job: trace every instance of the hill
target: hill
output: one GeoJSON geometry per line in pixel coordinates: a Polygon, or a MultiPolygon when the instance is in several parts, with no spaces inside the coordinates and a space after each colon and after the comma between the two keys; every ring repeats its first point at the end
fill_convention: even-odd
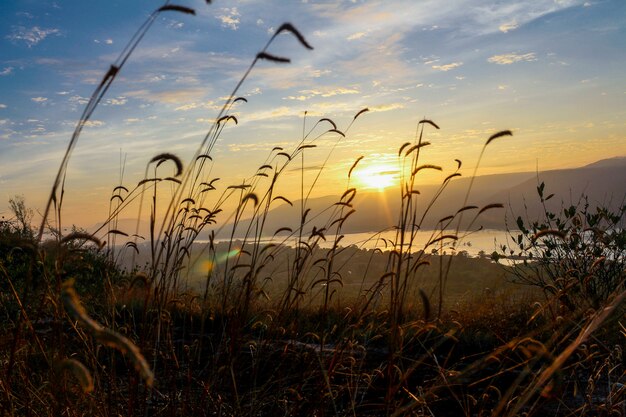
{"type": "MultiPolygon", "coordinates": [[[[530,172],[476,176],[467,204],[481,207],[493,203],[500,203],[504,205],[508,216],[534,218],[540,216],[543,209],[537,194],[537,187],[541,182],[545,183],[544,196],[555,194],[547,203],[547,209],[558,212],[562,207],[578,204],[582,195],[587,196],[590,205],[609,207],[614,210],[624,204],[626,195],[626,157],[602,160],[579,168],[543,171],[538,173],[530,172]]],[[[389,189],[379,192],[358,192],[352,203],[355,212],[345,224],[343,233],[375,232],[391,228],[396,222],[399,211],[400,193],[399,188],[389,189]]],[[[440,185],[427,185],[419,188],[418,205],[418,218],[425,214],[422,229],[436,228],[439,219],[455,213],[463,204],[471,179],[461,178],[452,180],[438,198],[434,198],[439,189],[440,185]]],[[[299,223],[302,201],[294,201],[293,206],[283,204],[271,210],[265,225],[265,235],[271,235],[275,230],[286,226],[295,229],[299,223]]],[[[327,196],[308,200],[305,207],[311,210],[307,217],[310,229],[314,225],[319,228],[326,223],[337,206],[338,196],[327,196]]],[[[505,211],[500,209],[485,212],[474,224],[473,228],[480,226],[492,229],[505,229],[505,211]]],[[[467,227],[474,216],[466,215],[462,227],[467,227]]],[[[238,229],[244,231],[250,223],[243,221],[238,229]]]]}

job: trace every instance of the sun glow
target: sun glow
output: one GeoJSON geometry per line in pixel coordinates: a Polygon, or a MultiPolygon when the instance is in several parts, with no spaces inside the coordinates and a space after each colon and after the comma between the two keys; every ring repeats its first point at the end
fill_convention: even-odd
{"type": "Polygon", "coordinates": [[[397,168],[391,165],[381,164],[367,167],[354,173],[361,187],[367,189],[377,189],[382,192],[386,188],[397,184],[398,180],[399,172],[397,168]]]}

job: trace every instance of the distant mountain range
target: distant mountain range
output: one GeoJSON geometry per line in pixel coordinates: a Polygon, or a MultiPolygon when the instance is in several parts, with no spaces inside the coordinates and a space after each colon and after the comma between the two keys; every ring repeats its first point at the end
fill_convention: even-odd
{"type": "MultiPolygon", "coordinates": [[[[539,219],[543,209],[536,189],[541,182],[545,183],[544,197],[554,194],[546,204],[548,210],[559,212],[563,206],[578,205],[582,195],[586,196],[590,205],[607,207],[614,210],[626,204],[626,156],[598,161],[583,167],[572,169],[553,170],[536,173],[532,172],[476,176],[467,203],[481,208],[488,204],[501,203],[505,208],[485,211],[472,225],[472,229],[480,226],[491,229],[506,229],[505,214],[509,224],[513,226],[518,215],[526,219],[539,219]]],[[[400,201],[399,188],[377,192],[359,192],[351,203],[356,212],[344,223],[343,233],[373,232],[390,228],[397,223],[400,201]]],[[[463,204],[471,178],[454,178],[434,202],[422,222],[422,229],[433,229],[441,218],[455,213],[463,204]]],[[[301,201],[293,201],[293,206],[284,203],[270,211],[265,226],[265,235],[270,235],[281,227],[296,228],[299,224],[301,201]]],[[[319,228],[325,225],[338,199],[337,195],[308,200],[306,206],[310,211],[307,219],[313,219],[308,226],[309,230],[314,225],[319,228]]],[[[420,218],[438,190],[439,185],[427,185],[419,188],[417,217],[420,218]]],[[[478,210],[465,212],[462,227],[467,227],[478,210]]],[[[243,221],[237,230],[245,231],[249,222],[243,221]]]]}

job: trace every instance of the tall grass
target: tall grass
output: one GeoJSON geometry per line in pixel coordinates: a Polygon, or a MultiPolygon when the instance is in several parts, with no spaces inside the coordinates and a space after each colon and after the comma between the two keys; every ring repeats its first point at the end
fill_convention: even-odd
{"type": "MultiPolygon", "coordinates": [[[[476,229],[482,212],[503,207],[499,202],[482,207],[471,205],[471,183],[461,208],[451,215],[433,212],[435,203],[460,173],[461,161],[457,159],[457,169],[445,176],[433,198],[425,200],[419,190],[421,175],[428,170],[444,171],[426,160],[428,129],[440,129],[433,120],[418,120],[415,138],[399,147],[397,160],[402,172],[394,240],[383,240],[387,250],[362,251],[342,246],[344,226],[355,211],[357,189],[350,183],[361,157],[347,171],[345,191],[322,213],[312,211],[309,199],[328,165],[333,151],[368,109],[360,109],[345,125],[325,117],[306,127],[293,149],[274,148],[241,184],[224,184],[212,173],[213,150],[224,129],[239,123],[231,111],[248,100],[236,94],[260,60],[282,65],[290,60],[269,51],[277,35],[288,34],[305,49],[314,49],[292,24],[283,24],[256,55],[187,164],[171,152],[148,156],[144,177],[113,186],[107,219],[95,233],[76,232],[61,234],[64,183],[69,161],[82,129],[158,15],[166,11],[194,15],[194,10],[167,2],[149,16],[99,83],[77,124],[55,179],[38,233],[29,237],[10,222],[0,224],[3,238],[16,237],[0,270],[7,323],[0,334],[2,346],[2,415],[438,415],[594,415],[624,412],[623,359],[620,345],[626,336],[622,322],[611,324],[609,332],[596,337],[615,311],[622,311],[623,289],[609,294],[595,310],[560,315],[556,323],[540,303],[530,308],[534,299],[513,300],[519,293],[479,290],[480,299],[454,303],[446,298],[449,281],[456,279],[452,256],[444,254],[476,229]],[[304,182],[305,158],[325,138],[335,141],[309,186],[304,182]],[[272,210],[280,204],[295,206],[299,221],[268,231],[272,210]],[[368,257],[357,291],[347,292],[346,266],[363,254],[368,257]],[[300,198],[297,203],[280,194],[280,186],[293,167],[300,176],[300,198]],[[121,213],[137,212],[137,229],[119,230],[121,213]],[[427,218],[440,218],[427,243],[417,242],[427,218]],[[202,266],[202,283],[191,288],[189,272],[202,266]],[[56,235],[51,241],[42,242],[53,212],[56,235]],[[434,280],[428,287],[419,285],[422,272],[429,271],[434,280]],[[149,234],[140,237],[139,220],[148,217],[149,234]],[[117,263],[130,258],[134,267],[125,271],[117,263]],[[148,260],[145,269],[134,265],[139,258],[148,260]],[[587,390],[583,402],[577,402],[581,390],[587,390]]],[[[487,138],[473,174],[491,141],[512,134],[506,129],[487,138]]],[[[475,265],[491,265],[488,260],[475,260],[475,265]]]]}

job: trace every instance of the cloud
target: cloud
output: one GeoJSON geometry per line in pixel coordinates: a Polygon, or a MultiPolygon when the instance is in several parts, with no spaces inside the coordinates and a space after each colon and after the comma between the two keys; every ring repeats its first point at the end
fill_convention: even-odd
{"type": "Polygon", "coordinates": [[[172,20],[165,26],[169,29],[175,29],[173,30],[182,29],[184,26],[184,22],[176,21],[177,20],[172,20]]]}
{"type": "Polygon", "coordinates": [[[40,65],[48,65],[52,66],[57,65],[63,65],[64,63],[63,61],[59,59],[49,58],[36,58],[35,62],[40,65]]]}
{"type": "Polygon", "coordinates": [[[437,70],[446,72],[455,68],[459,67],[463,65],[463,62],[453,62],[453,63],[442,65],[433,65],[432,68],[437,70]]]}
{"type": "Polygon", "coordinates": [[[58,29],[43,29],[36,26],[29,29],[20,26],[20,27],[13,28],[13,32],[6,38],[12,41],[21,41],[25,43],[29,48],[36,45],[51,35],[58,35],[61,31],[58,29]]]}
{"type": "Polygon", "coordinates": [[[6,67],[1,71],[0,72],[0,76],[4,76],[9,75],[12,73],[14,68],[12,67],[6,67]]]}
{"type": "Polygon", "coordinates": [[[0,109],[6,109],[7,107],[7,105],[5,104],[0,103],[0,109]]]}
{"type": "Polygon", "coordinates": [[[390,104],[386,104],[369,107],[370,112],[384,112],[404,108],[404,105],[400,103],[392,103],[390,104]]]}
{"type": "Polygon", "coordinates": [[[123,105],[127,103],[127,98],[123,96],[119,96],[121,97],[107,99],[104,103],[106,105],[118,106],[123,105]]]}
{"type": "Polygon", "coordinates": [[[85,128],[86,127],[100,127],[106,124],[105,123],[105,122],[98,120],[89,120],[84,123],[85,128]]]}
{"type": "Polygon", "coordinates": [[[31,101],[38,103],[43,103],[47,101],[49,99],[45,97],[34,97],[30,99],[32,100],[31,101]]]}
{"type": "Polygon", "coordinates": [[[291,107],[284,106],[276,108],[269,110],[263,110],[251,113],[246,115],[240,119],[240,123],[242,121],[247,122],[281,118],[285,117],[296,116],[302,116],[302,111],[293,108],[291,107]]]}
{"type": "Polygon", "coordinates": [[[109,45],[113,44],[113,40],[109,38],[110,39],[106,39],[104,42],[109,45]]]}
{"type": "Polygon", "coordinates": [[[517,29],[519,27],[518,23],[514,20],[513,21],[506,23],[504,23],[499,26],[499,30],[504,33],[517,29]]]}
{"type": "Polygon", "coordinates": [[[495,55],[487,59],[488,62],[500,65],[507,65],[512,64],[517,62],[526,61],[528,62],[537,61],[536,55],[533,51],[532,53],[520,54],[512,53],[499,55],[495,55]]]}
{"type": "Polygon", "coordinates": [[[215,17],[222,22],[222,27],[227,27],[233,30],[237,30],[240,22],[239,18],[240,14],[236,7],[229,8],[221,8],[222,14],[215,17]]]}
{"type": "Polygon", "coordinates": [[[256,87],[246,93],[245,95],[247,96],[251,96],[261,94],[262,92],[262,90],[258,87],[256,87]]]}
{"type": "Polygon", "coordinates": [[[68,101],[69,103],[74,106],[81,106],[86,104],[90,101],[89,100],[88,98],[77,95],[74,95],[70,97],[69,96],[68,101]]]}
{"type": "Polygon", "coordinates": [[[351,41],[363,38],[363,37],[367,36],[367,32],[357,32],[353,34],[348,36],[346,39],[349,41],[351,41]]]}
{"type": "Polygon", "coordinates": [[[312,71],[311,72],[311,76],[314,78],[319,78],[324,75],[327,75],[331,73],[331,70],[314,70],[312,71]]]}
{"type": "Polygon", "coordinates": [[[194,102],[186,104],[179,106],[174,109],[176,111],[187,111],[200,108],[206,109],[215,110],[221,109],[221,106],[216,105],[214,101],[209,101],[204,103],[200,102],[194,102]]]}
{"type": "Polygon", "coordinates": [[[194,102],[195,103],[191,103],[176,107],[174,110],[177,111],[186,111],[198,108],[199,106],[199,104],[194,102]]]}
{"type": "Polygon", "coordinates": [[[197,88],[184,89],[167,90],[156,92],[151,91],[146,89],[127,91],[124,93],[124,97],[130,97],[144,100],[150,102],[158,102],[168,104],[174,104],[181,105],[200,100],[204,96],[206,92],[204,88],[197,88]]]}
{"type": "Polygon", "coordinates": [[[361,92],[356,88],[351,88],[337,87],[339,88],[325,87],[327,88],[322,88],[310,90],[299,90],[299,95],[293,96],[289,96],[282,98],[284,99],[302,101],[318,96],[326,98],[335,96],[340,95],[353,94],[357,94],[361,92]]]}

